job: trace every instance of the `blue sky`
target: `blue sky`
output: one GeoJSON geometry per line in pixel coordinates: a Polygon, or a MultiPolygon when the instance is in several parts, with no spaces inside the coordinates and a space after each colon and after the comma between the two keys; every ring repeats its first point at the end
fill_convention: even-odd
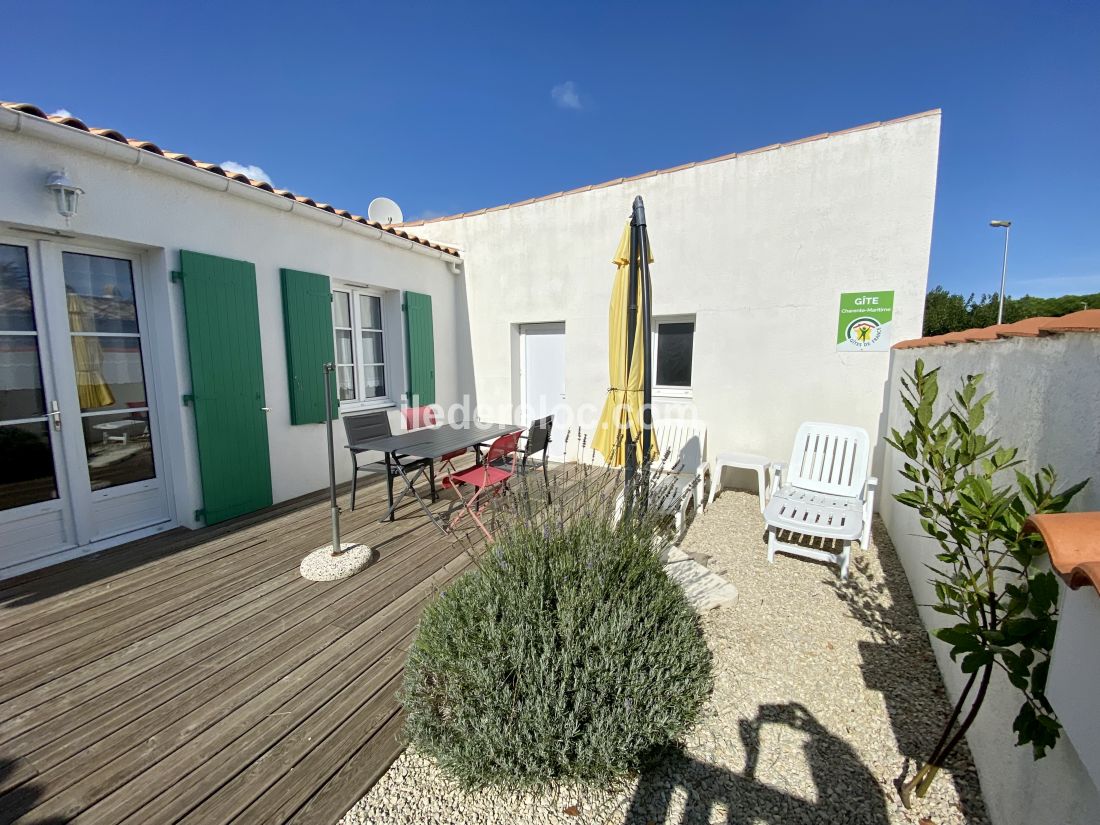
{"type": "Polygon", "coordinates": [[[944,117],[930,281],[960,291],[992,291],[998,281],[1002,237],[987,225],[991,217],[1014,220],[1009,267],[1010,293],[1046,295],[1100,290],[1100,5],[1092,2],[796,3],[492,3],[388,5],[363,2],[130,4],[109,14],[102,3],[41,1],[7,6],[9,30],[0,78],[0,98],[33,102],[206,160],[259,166],[279,185],[357,212],[379,193],[395,198],[411,218],[478,208],[942,106],[944,117]]]}

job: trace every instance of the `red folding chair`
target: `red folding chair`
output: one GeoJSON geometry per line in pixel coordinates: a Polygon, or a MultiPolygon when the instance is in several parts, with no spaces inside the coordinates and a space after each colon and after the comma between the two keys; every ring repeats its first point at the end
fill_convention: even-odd
{"type": "MultiPolygon", "coordinates": [[[[406,408],[403,412],[405,429],[410,431],[427,427],[435,426],[437,422],[435,407],[426,405],[424,406],[406,408]]],[[[452,461],[462,456],[468,451],[464,448],[441,456],[439,460],[441,469],[448,474],[441,480],[441,487],[450,487],[449,477],[456,471],[452,461]]]]}
{"type": "MultiPolygon", "coordinates": [[[[458,504],[468,513],[488,539],[492,541],[492,535],[478,516],[478,512],[486,503],[487,498],[499,494],[505,490],[505,484],[515,473],[520,433],[514,433],[497,438],[490,447],[483,463],[462,471],[450,473],[444,481],[454,488],[458,501],[452,503],[448,516],[458,504]],[[467,500],[462,494],[461,485],[468,485],[474,489],[474,494],[467,500]],[[500,459],[511,457],[511,469],[500,466],[500,459]]],[[[459,512],[449,521],[452,531],[462,518],[463,513],[459,512]]]]}

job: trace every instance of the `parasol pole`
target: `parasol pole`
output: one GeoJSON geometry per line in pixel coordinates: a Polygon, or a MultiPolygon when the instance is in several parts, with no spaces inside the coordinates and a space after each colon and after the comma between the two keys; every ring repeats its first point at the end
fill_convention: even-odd
{"type": "Polygon", "coordinates": [[[637,463],[635,446],[632,435],[629,400],[628,402],[634,340],[637,331],[638,291],[638,276],[637,255],[639,247],[636,220],[637,198],[630,222],[631,226],[629,248],[629,283],[627,318],[626,353],[626,371],[624,387],[624,404],[628,416],[624,442],[625,454],[624,492],[626,517],[629,518],[632,505],[633,491],[633,481],[636,473],[637,463]]]}
{"type": "Polygon", "coordinates": [[[328,362],[322,365],[325,399],[325,415],[331,523],[331,544],[317,548],[308,554],[300,563],[300,576],[313,581],[328,581],[346,578],[367,567],[373,559],[373,552],[369,546],[361,543],[342,543],[340,533],[340,511],[337,498],[335,467],[332,397],[333,392],[332,379],[335,372],[335,364],[328,362]]]}
{"type": "Polygon", "coordinates": [[[332,419],[332,378],[335,371],[335,364],[330,362],[323,365],[326,427],[331,522],[332,540],[332,555],[337,556],[345,552],[340,539],[340,511],[337,500],[334,451],[334,437],[332,419]]]}
{"type": "Polygon", "coordinates": [[[649,238],[642,196],[636,196],[634,203],[634,217],[638,226],[640,267],[642,276],[643,364],[643,417],[642,460],[643,464],[649,461],[652,445],[652,385],[651,378],[652,357],[651,353],[652,341],[652,286],[649,262],[649,238]]]}

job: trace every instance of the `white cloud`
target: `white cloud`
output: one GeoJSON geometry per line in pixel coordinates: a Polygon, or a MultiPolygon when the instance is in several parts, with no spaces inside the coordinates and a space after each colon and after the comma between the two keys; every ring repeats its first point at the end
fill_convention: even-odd
{"type": "Polygon", "coordinates": [[[560,108],[578,110],[582,109],[583,105],[577,85],[574,81],[570,80],[554,86],[551,91],[551,96],[554,101],[560,108]]]}
{"type": "Polygon", "coordinates": [[[66,118],[73,117],[72,113],[68,110],[63,108],[56,109],[56,111],[49,113],[49,117],[53,117],[66,118]]]}
{"type": "Polygon", "coordinates": [[[442,217],[452,213],[431,209],[426,209],[416,215],[412,220],[430,220],[442,217]]]}
{"type": "Polygon", "coordinates": [[[262,181],[270,185],[273,183],[271,178],[261,167],[253,165],[243,165],[233,161],[224,161],[220,165],[223,170],[237,174],[243,174],[254,180],[262,181]]]}

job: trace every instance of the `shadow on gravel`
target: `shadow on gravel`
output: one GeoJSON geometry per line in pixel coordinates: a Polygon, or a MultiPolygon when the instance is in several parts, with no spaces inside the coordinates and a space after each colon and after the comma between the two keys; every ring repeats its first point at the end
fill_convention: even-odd
{"type": "MultiPolygon", "coordinates": [[[[681,752],[668,753],[641,777],[626,815],[626,825],[705,825],[722,821],[730,825],[749,825],[753,823],[815,825],[877,825],[888,822],[886,803],[878,782],[848,743],[831,733],[800,703],[760,705],[755,719],[740,722],[740,735],[746,751],[746,766],[739,774],[692,759],[681,752]],[[783,725],[807,734],[802,750],[816,789],[816,803],[788,794],[756,780],[756,768],[761,759],[761,730],[766,725],[783,725]],[[683,816],[673,820],[673,792],[679,787],[687,795],[683,816]]],[[[774,761],[776,755],[770,754],[767,761],[774,761]]]]}
{"type": "MultiPolygon", "coordinates": [[[[858,642],[864,685],[882,694],[899,752],[904,758],[904,765],[898,765],[899,783],[918,768],[941,732],[951,708],[927,633],[920,618],[907,578],[883,523],[876,515],[871,532],[883,573],[881,577],[875,575],[865,557],[853,555],[851,575],[847,582],[832,580],[828,584],[853,617],[869,630],[873,639],[858,642]]],[[[966,821],[987,822],[987,814],[969,752],[964,743],[955,751],[949,767],[966,821]]]]}

